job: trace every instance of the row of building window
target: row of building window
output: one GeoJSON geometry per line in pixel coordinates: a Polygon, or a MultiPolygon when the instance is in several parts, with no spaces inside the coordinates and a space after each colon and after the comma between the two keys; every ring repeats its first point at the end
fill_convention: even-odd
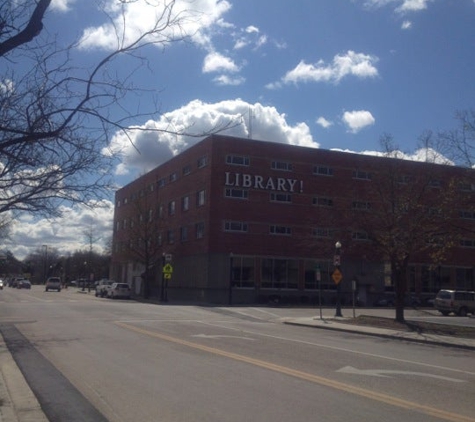
{"type": "MultiPolygon", "coordinates": [[[[258,259],[252,256],[234,256],[232,262],[231,280],[233,288],[255,288],[257,275],[259,275],[260,283],[260,288],[299,289],[299,262],[295,259],[263,258],[258,259]]],[[[304,290],[333,290],[337,287],[331,278],[334,267],[331,261],[319,262],[320,274],[320,281],[315,274],[315,260],[305,260],[304,269],[304,290]]],[[[420,272],[423,293],[435,293],[441,289],[449,287],[450,283],[450,278],[447,273],[454,270],[450,268],[440,268],[435,271],[427,266],[422,266],[420,272]]],[[[474,290],[474,272],[472,268],[456,268],[456,287],[461,289],[474,290]]],[[[409,273],[408,291],[416,293],[416,266],[410,266],[409,273]]],[[[391,290],[394,287],[391,282],[387,287],[391,290]]]]}

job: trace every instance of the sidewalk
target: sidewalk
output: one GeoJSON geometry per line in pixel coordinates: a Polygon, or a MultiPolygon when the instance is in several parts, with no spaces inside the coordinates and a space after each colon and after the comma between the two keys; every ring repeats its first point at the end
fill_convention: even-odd
{"type": "Polygon", "coordinates": [[[314,328],[332,330],[343,332],[388,338],[437,345],[475,350],[475,339],[463,338],[413,332],[379,328],[375,327],[346,324],[343,322],[345,318],[336,317],[332,318],[307,317],[305,318],[295,318],[283,320],[283,323],[298,326],[304,326],[314,328]]]}
{"type": "Polygon", "coordinates": [[[39,403],[27,383],[12,356],[7,348],[3,339],[0,334],[0,422],[49,422],[44,414],[39,403]]]}

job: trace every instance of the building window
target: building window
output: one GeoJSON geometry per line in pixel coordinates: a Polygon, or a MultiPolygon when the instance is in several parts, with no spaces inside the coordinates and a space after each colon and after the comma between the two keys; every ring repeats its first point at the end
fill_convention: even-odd
{"type": "Polygon", "coordinates": [[[397,178],[397,183],[405,185],[411,183],[412,179],[412,177],[407,175],[399,175],[397,178]]]}
{"type": "Polygon", "coordinates": [[[149,223],[153,221],[153,209],[149,209],[148,216],[148,221],[149,223]]]}
{"type": "Polygon", "coordinates": [[[253,288],[255,284],[255,264],[254,259],[249,257],[233,256],[232,259],[231,277],[232,287],[235,288],[253,288]]]}
{"type": "Polygon", "coordinates": [[[162,246],[163,242],[163,236],[161,232],[159,234],[158,232],[157,239],[157,244],[158,246],[162,246]]]}
{"type": "Polygon", "coordinates": [[[291,194],[277,193],[270,193],[270,201],[272,202],[276,202],[291,203],[292,201],[292,196],[291,194]]]}
{"type": "Polygon", "coordinates": [[[367,232],[363,231],[354,231],[352,234],[352,239],[354,240],[361,241],[365,241],[369,240],[369,237],[367,232]]]}
{"type": "Polygon", "coordinates": [[[293,169],[292,163],[287,162],[273,161],[272,161],[271,165],[271,169],[275,170],[288,171],[292,171],[293,169]]]}
{"type": "Polygon", "coordinates": [[[430,186],[434,188],[438,188],[442,187],[442,181],[439,179],[431,179],[429,183],[430,186]]]}
{"type": "Polygon", "coordinates": [[[172,182],[176,181],[177,179],[177,174],[175,171],[173,174],[172,172],[169,176],[169,181],[172,182]]]}
{"type": "Polygon", "coordinates": [[[116,204],[117,208],[119,208],[121,205],[121,201],[119,200],[118,199],[116,204]]]}
{"type": "Polygon", "coordinates": [[[324,176],[333,176],[333,168],[326,166],[316,165],[318,166],[314,166],[314,168],[313,172],[315,175],[324,176]]]}
{"type": "Polygon", "coordinates": [[[128,197],[124,198],[124,204],[125,206],[128,202],[128,198],[126,198],[128,197]]]}
{"type": "Polygon", "coordinates": [[[226,163],[231,165],[248,166],[250,165],[250,160],[248,156],[234,155],[227,155],[226,158],[226,163]]]}
{"type": "Polygon", "coordinates": [[[334,230],[329,228],[319,227],[317,227],[312,229],[312,234],[314,237],[321,238],[332,238],[334,230]]]}
{"type": "Polygon", "coordinates": [[[261,284],[263,288],[284,289],[297,289],[298,285],[298,261],[290,259],[277,259],[269,258],[267,259],[262,259],[261,264],[261,284]]]}
{"type": "Polygon", "coordinates": [[[352,208],[355,210],[367,210],[371,209],[371,204],[370,202],[360,201],[353,201],[352,204],[352,208]]]}
{"type": "Polygon", "coordinates": [[[188,211],[189,209],[190,204],[190,200],[189,196],[184,196],[182,199],[182,211],[188,211]]]}
{"type": "Polygon", "coordinates": [[[191,172],[191,165],[189,164],[185,166],[184,166],[182,170],[182,174],[185,176],[190,174],[191,172]]]}
{"type": "Polygon", "coordinates": [[[197,239],[201,239],[204,238],[204,234],[205,228],[204,222],[199,222],[201,223],[197,223],[195,227],[196,229],[196,237],[197,239]]]}
{"type": "Polygon", "coordinates": [[[197,192],[197,206],[203,206],[205,203],[205,196],[206,191],[204,190],[200,190],[202,191],[197,192]]]}
{"type": "Polygon", "coordinates": [[[126,229],[127,227],[127,219],[124,219],[123,222],[123,229],[126,229]]]}
{"type": "Polygon", "coordinates": [[[239,232],[244,233],[248,232],[248,224],[244,222],[234,221],[225,221],[224,224],[224,231],[229,232],[239,232]]]}
{"type": "Polygon", "coordinates": [[[168,244],[174,244],[175,242],[175,234],[174,230],[171,229],[167,231],[167,240],[168,244]]]}
{"type": "Polygon", "coordinates": [[[359,170],[355,170],[353,173],[353,177],[354,179],[363,180],[370,180],[372,179],[372,175],[370,172],[359,170]]]}
{"type": "Polygon", "coordinates": [[[176,209],[175,206],[175,201],[170,201],[168,205],[168,213],[170,216],[175,214],[176,209]]]}
{"type": "Polygon", "coordinates": [[[180,228],[180,238],[181,242],[185,242],[188,241],[188,227],[186,226],[184,226],[180,228]]]}
{"type": "Polygon", "coordinates": [[[461,239],[460,242],[460,246],[466,248],[475,248],[475,239],[461,239]]]}
{"type": "Polygon", "coordinates": [[[162,219],[164,216],[164,206],[163,204],[159,204],[157,208],[157,215],[159,219],[162,219]]]}
{"type": "Polygon", "coordinates": [[[270,228],[270,234],[277,235],[287,235],[287,236],[291,235],[291,227],[275,225],[271,225],[270,228]]]}
{"type": "Polygon", "coordinates": [[[208,164],[208,160],[207,156],[202,156],[204,157],[200,157],[197,161],[197,166],[198,168],[202,168],[206,166],[208,164]]]}
{"type": "Polygon", "coordinates": [[[472,220],[475,219],[475,211],[465,210],[460,210],[459,212],[459,216],[464,219],[468,219],[472,220]]]}
{"type": "Polygon", "coordinates": [[[312,202],[313,205],[323,207],[332,207],[333,205],[333,200],[332,198],[324,197],[313,197],[312,202]]]}
{"type": "Polygon", "coordinates": [[[243,189],[227,188],[225,190],[225,197],[229,198],[244,199],[248,199],[248,191],[243,189]]]}
{"type": "Polygon", "coordinates": [[[165,186],[166,184],[166,178],[164,178],[160,179],[157,183],[158,187],[160,188],[165,186]]]}
{"type": "Polygon", "coordinates": [[[120,223],[118,220],[116,223],[116,230],[119,230],[120,228],[120,223]]]}

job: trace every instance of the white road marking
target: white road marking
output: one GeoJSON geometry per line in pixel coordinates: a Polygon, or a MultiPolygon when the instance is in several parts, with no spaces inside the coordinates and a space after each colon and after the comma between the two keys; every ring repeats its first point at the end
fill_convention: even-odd
{"type": "Polygon", "coordinates": [[[426,377],[434,378],[446,381],[452,382],[463,383],[467,381],[458,379],[442,376],[426,373],[410,371],[389,370],[377,369],[358,369],[350,366],[346,366],[336,371],[336,372],[343,373],[358,375],[374,376],[379,377],[388,377],[391,375],[408,375],[426,377]]]}

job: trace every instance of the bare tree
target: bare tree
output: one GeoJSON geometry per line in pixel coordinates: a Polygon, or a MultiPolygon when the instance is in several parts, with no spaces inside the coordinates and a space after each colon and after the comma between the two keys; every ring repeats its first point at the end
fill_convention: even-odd
{"type": "Polygon", "coordinates": [[[136,262],[141,263],[144,269],[142,276],[143,283],[141,290],[142,295],[146,298],[150,295],[153,283],[157,281],[158,267],[162,261],[163,241],[165,226],[164,228],[163,218],[165,211],[165,205],[160,203],[157,190],[153,188],[153,184],[149,185],[144,185],[142,189],[133,196],[129,205],[131,212],[127,221],[128,226],[127,231],[127,248],[129,256],[136,262]]]}
{"type": "Polygon", "coordinates": [[[457,129],[442,131],[437,134],[437,140],[439,145],[444,144],[448,154],[457,164],[475,169],[475,109],[469,110],[457,111],[455,114],[455,118],[458,123],[457,129]]]}
{"type": "Polygon", "coordinates": [[[454,229],[452,222],[458,219],[458,210],[452,205],[459,202],[459,180],[446,171],[442,181],[441,172],[442,166],[421,164],[416,168],[408,166],[408,162],[398,158],[397,148],[393,145],[392,138],[386,135],[381,139],[388,158],[383,170],[376,175],[369,186],[371,193],[370,197],[375,199],[367,209],[354,211],[354,220],[360,228],[367,232],[372,242],[376,254],[381,260],[390,264],[391,276],[395,292],[396,321],[403,322],[409,263],[419,260],[439,264],[450,249],[457,241],[460,232],[454,229]]]}
{"type": "MultiPolygon", "coordinates": [[[[0,214],[6,211],[36,212],[49,216],[59,215],[61,202],[87,204],[90,199],[100,197],[112,188],[111,171],[113,157],[102,154],[102,149],[108,146],[112,136],[118,132],[128,135],[132,130],[137,131],[137,120],[156,117],[157,107],[145,113],[128,111],[127,104],[131,95],[149,93],[133,84],[134,69],[125,75],[120,59],[137,60],[137,68],[147,62],[139,53],[154,43],[164,46],[187,38],[183,31],[184,19],[191,19],[191,14],[175,11],[175,0],[163,2],[161,12],[153,26],[131,40],[124,36],[127,25],[126,12],[123,13],[122,27],[115,27],[117,44],[114,50],[106,53],[89,67],[76,66],[74,59],[79,43],[60,48],[54,38],[45,31],[43,21],[50,8],[51,0],[38,0],[34,2],[3,2],[0,6],[0,59],[2,63],[2,74],[0,82],[0,192],[0,214]]],[[[134,0],[118,0],[118,6],[124,8],[134,0]]],[[[177,133],[173,130],[145,128],[141,130],[177,133]]]]}

